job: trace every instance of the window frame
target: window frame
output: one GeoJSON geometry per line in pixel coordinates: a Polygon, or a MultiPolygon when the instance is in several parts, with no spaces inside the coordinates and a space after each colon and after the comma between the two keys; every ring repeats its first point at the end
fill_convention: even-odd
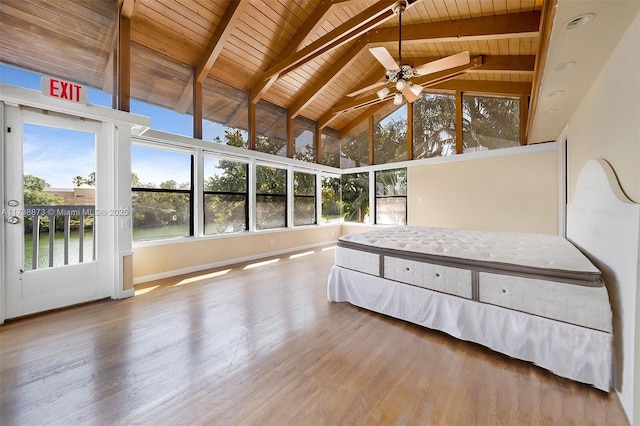
{"type": "Polygon", "coordinates": [[[408,217],[408,199],[406,186],[407,184],[407,168],[403,167],[398,168],[394,168],[381,170],[374,170],[373,177],[375,189],[375,199],[373,204],[374,208],[373,223],[376,225],[406,225],[408,217]],[[391,198],[404,198],[404,223],[379,223],[378,216],[378,200],[384,199],[388,199],[391,198]],[[396,171],[404,170],[405,182],[405,195],[378,195],[378,177],[379,173],[382,173],[396,171]]]}
{"type": "Polygon", "coordinates": [[[247,160],[229,156],[220,155],[216,153],[208,151],[202,151],[202,161],[203,165],[202,170],[202,207],[201,211],[202,217],[202,236],[216,236],[236,234],[250,231],[250,212],[251,208],[250,201],[250,194],[251,162],[247,160]],[[245,203],[245,228],[243,231],[239,231],[226,233],[206,233],[206,211],[205,204],[206,195],[244,195],[245,203]],[[205,177],[205,167],[206,158],[215,159],[221,161],[227,161],[234,162],[245,165],[245,192],[217,191],[210,191],[205,189],[204,181],[205,177]]]}
{"type": "Polygon", "coordinates": [[[318,210],[317,206],[318,204],[317,200],[318,196],[318,174],[307,170],[297,169],[294,168],[292,171],[293,187],[292,193],[293,213],[292,223],[293,227],[312,226],[318,225],[318,210]],[[313,223],[308,223],[296,225],[296,213],[295,204],[296,198],[300,199],[301,198],[306,199],[310,198],[313,199],[314,212],[313,217],[313,223]],[[313,177],[313,195],[305,195],[307,194],[298,195],[296,194],[295,183],[295,179],[296,173],[306,174],[313,177]]]}
{"type": "MultiPolygon", "coordinates": [[[[195,225],[197,218],[195,212],[195,182],[196,178],[195,173],[195,166],[197,154],[194,149],[177,147],[170,144],[149,143],[142,141],[132,141],[131,148],[135,146],[140,147],[189,155],[190,159],[190,189],[147,188],[145,187],[134,187],[132,182],[130,188],[133,202],[133,194],[137,192],[140,193],[148,193],[189,194],[189,235],[184,236],[168,237],[145,240],[137,240],[133,239],[134,224],[132,219],[131,225],[132,235],[132,242],[137,243],[173,240],[177,238],[191,238],[195,236],[195,225]]],[[[131,170],[132,175],[135,172],[131,170]]]]}
{"type": "Polygon", "coordinates": [[[253,170],[251,183],[254,189],[252,198],[253,200],[253,231],[258,232],[278,230],[281,230],[289,228],[292,221],[290,219],[290,214],[291,210],[289,205],[290,203],[288,194],[291,192],[289,188],[293,184],[289,182],[292,176],[291,167],[281,164],[262,161],[256,161],[253,170]],[[282,227],[258,229],[258,197],[261,196],[273,196],[284,197],[285,203],[284,220],[284,224],[282,227]],[[284,194],[260,194],[258,191],[258,167],[268,167],[280,170],[284,170],[285,176],[284,194]]]}

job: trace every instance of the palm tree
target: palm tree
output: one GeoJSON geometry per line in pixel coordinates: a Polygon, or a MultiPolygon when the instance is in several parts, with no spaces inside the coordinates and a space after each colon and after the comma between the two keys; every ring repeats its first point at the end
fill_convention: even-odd
{"type": "Polygon", "coordinates": [[[73,178],[73,183],[75,187],[80,187],[85,181],[85,179],[81,176],[77,176],[73,178]]]}

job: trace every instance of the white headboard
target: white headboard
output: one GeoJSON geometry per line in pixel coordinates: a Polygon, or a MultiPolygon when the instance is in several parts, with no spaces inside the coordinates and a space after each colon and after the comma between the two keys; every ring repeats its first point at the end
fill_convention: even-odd
{"type": "Polygon", "coordinates": [[[611,165],[603,159],[596,159],[586,162],[578,178],[575,196],[568,208],[567,231],[567,238],[588,256],[603,273],[603,277],[608,290],[613,312],[614,354],[614,386],[620,393],[622,403],[628,415],[632,418],[634,386],[634,375],[640,375],[640,362],[636,359],[640,354],[635,354],[636,328],[637,300],[639,288],[640,234],[640,204],[633,203],[623,193],[611,165]]]}

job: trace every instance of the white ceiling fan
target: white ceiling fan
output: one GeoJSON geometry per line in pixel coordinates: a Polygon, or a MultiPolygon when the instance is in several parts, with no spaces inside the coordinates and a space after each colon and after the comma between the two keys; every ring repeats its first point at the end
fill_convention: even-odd
{"type": "Polygon", "coordinates": [[[390,93],[390,87],[394,87],[396,91],[393,102],[399,106],[403,101],[403,95],[411,103],[417,100],[424,88],[420,85],[410,81],[414,77],[429,74],[464,65],[470,62],[469,52],[463,52],[414,67],[412,64],[402,64],[402,12],[406,9],[407,1],[401,0],[394,5],[394,12],[398,15],[399,25],[399,32],[398,61],[397,63],[385,47],[374,47],[369,49],[370,53],[386,68],[385,80],[363,88],[348,94],[348,96],[355,96],[381,86],[386,86],[376,92],[378,97],[382,100],[390,93]]]}

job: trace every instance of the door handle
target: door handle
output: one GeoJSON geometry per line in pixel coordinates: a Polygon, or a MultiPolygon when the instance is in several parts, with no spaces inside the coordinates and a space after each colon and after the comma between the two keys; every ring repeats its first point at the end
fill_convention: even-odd
{"type": "Polygon", "coordinates": [[[8,218],[7,221],[10,224],[16,224],[20,223],[20,218],[16,216],[12,216],[8,218]]]}

